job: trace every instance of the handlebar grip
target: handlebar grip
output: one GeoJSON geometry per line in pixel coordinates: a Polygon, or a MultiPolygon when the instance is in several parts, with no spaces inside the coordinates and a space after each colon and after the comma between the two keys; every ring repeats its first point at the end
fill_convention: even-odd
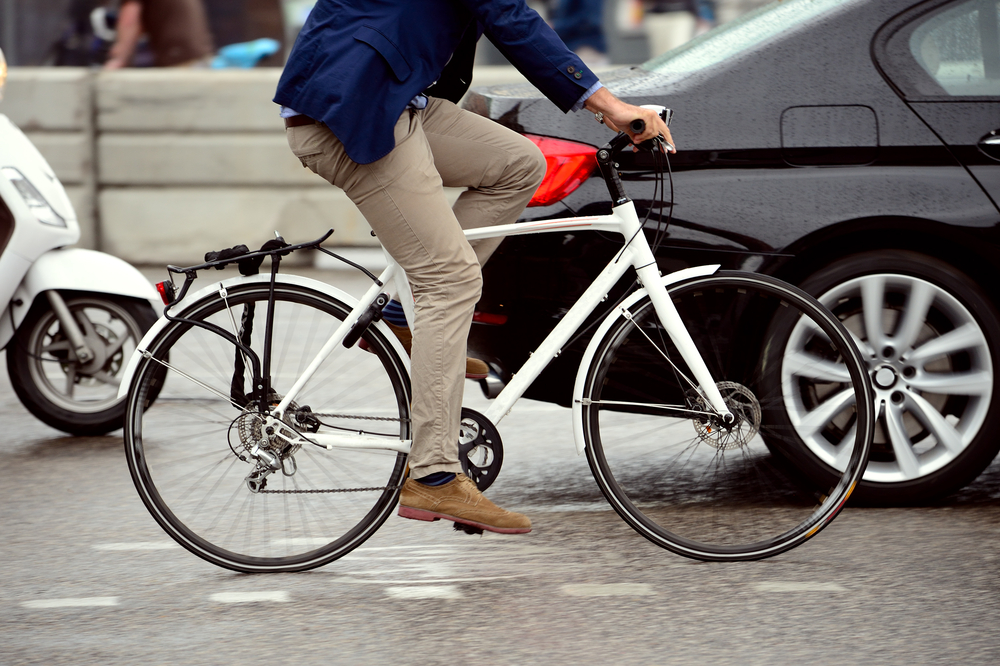
{"type": "Polygon", "coordinates": [[[641,134],[645,129],[645,122],[641,119],[636,119],[630,122],[630,126],[631,130],[636,134],[641,134]]]}

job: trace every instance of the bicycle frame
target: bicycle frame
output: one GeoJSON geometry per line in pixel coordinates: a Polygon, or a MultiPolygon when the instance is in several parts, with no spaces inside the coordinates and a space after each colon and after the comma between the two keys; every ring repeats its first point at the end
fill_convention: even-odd
{"type": "MultiPolygon", "coordinates": [[[[493,424],[498,424],[552,359],[560,354],[563,346],[606,297],[611,289],[629,268],[635,267],[639,282],[645,288],[661,322],[694,376],[697,387],[714,410],[726,421],[733,419],[707,367],[669,297],[632,202],[626,201],[613,208],[611,215],[556,219],[479,228],[465,231],[469,241],[489,238],[570,231],[601,231],[618,233],[626,239],[625,246],[599,275],[514,376],[485,413],[493,424]]],[[[394,284],[408,320],[413,321],[412,299],[405,271],[390,257],[387,267],[320,351],[272,413],[275,425],[280,425],[284,412],[323,362],[339,347],[353,326],[387,284],[394,284]]],[[[374,448],[409,452],[410,440],[394,440],[362,434],[355,435],[314,433],[308,439],[327,448],[374,448]]]]}

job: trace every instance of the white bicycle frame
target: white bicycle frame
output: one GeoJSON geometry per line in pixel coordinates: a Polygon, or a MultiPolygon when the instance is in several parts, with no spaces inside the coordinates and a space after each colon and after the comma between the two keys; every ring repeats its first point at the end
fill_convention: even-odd
{"type": "MultiPolygon", "coordinates": [[[[614,207],[611,215],[557,219],[478,228],[464,232],[469,240],[543,233],[578,231],[603,231],[621,234],[626,240],[625,246],[599,275],[530,357],[493,402],[485,415],[496,426],[552,359],[558,356],[566,343],[630,267],[634,267],[659,319],[693,375],[693,383],[717,414],[728,422],[733,419],[712,376],[668,295],[664,282],[670,282],[670,276],[662,279],[632,201],[614,207]]],[[[389,264],[379,277],[379,283],[373,284],[276,407],[268,421],[283,431],[282,415],[324,361],[339,348],[352,327],[388,284],[394,285],[408,321],[414,321],[412,298],[407,277],[401,267],[389,257],[389,264]]],[[[361,434],[311,433],[308,439],[327,448],[378,449],[409,452],[411,441],[361,434]]],[[[710,274],[719,269],[717,265],[696,269],[686,269],[683,273],[710,274]]],[[[609,314],[609,318],[630,315],[624,306],[609,314]]],[[[297,435],[290,435],[288,441],[300,443],[297,435]]]]}

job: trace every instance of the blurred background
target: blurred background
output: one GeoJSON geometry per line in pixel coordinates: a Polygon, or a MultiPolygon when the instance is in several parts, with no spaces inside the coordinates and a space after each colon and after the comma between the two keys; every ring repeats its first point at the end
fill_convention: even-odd
{"type": "MultiPolygon", "coordinates": [[[[206,248],[269,237],[276,228],[289,238],[314,237],[316,230],[335,226],[338,246],[375,246],[368,225],[343,193],[305,171],[288,150],[272,98],[282,64],[316,0],[0,0],[0,44],[11,70],[0,111],[24,131],[49,162],[71,199],[81,225],[80,246],[108,252],[135,264],[196,263],[206,248]]],[[[762,0],[532,0],[532,4],[587,63],[601,71],[643,62],[719,24],[730,22],[766,3],[762,0]]],[[[525,81],[485,38],[479,43],[474,87],[525,81]]]]}
{"type": "MultiPolygon", "coordinates": [[[[745,13],[765,4],[766,0],[589,0],[532,0],[531,5],[557,25],[561,35],[573,49],[603,64],[626,64],[639,63],[716,25],[731,21],[745,13]],[[596,48],[595,42],[605,43],[605,48],[596,48]]],[[[10,66],[101,65],[113,40],[113,22],[125,2],[118,0],[0,0],[0,43],[10,66]],[[92,18],[96,10],[106,12],[112,24],[110,30],[95,29],[92,18]]],[[[263,66],[278,66],[313,5],[315,0],[170,0],[164,3],[203,11],[213,43],[218,47],[265,38],[277,40],[281,46],[279,54],[263,60],[263,66]]],[[[479,59],[483,65],[505,64],[502,56],[484,41],[480,48],[479,59]]]]}

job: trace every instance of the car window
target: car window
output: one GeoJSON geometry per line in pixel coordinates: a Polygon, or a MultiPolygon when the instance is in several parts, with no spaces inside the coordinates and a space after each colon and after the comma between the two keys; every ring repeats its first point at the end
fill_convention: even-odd
{"type": "Polygon", "coordinates": [[[843,0],[779,0],[709,32],[695,39],[644,64],[643,68],[660,73],[679,73],[692,72],[709,67],[741,53],[753,47],[788,33],[818,17],[837,10],[842,10],[856,3],[843,0]]]}
{"type": "Polygon", "coordinates": [[[938,6],[927,12],[922,6],[916,9],[917,16],[903,16],[891,22],[882,30],[886,38],[876,37],[876,56],[886,75],[908,99],[955,97],[1000,97],[1000,0],[956,0],[938,6]]]}
{"type": "Polygon", "coordinates": [[[930,17],[919,24],[909,37],[909,48],[912,55],[927,74],[934,79],[949,96],[1000,96],[1000,42],[997,29],[1000,4],[997,0],[968,0],[930,17]]]}

